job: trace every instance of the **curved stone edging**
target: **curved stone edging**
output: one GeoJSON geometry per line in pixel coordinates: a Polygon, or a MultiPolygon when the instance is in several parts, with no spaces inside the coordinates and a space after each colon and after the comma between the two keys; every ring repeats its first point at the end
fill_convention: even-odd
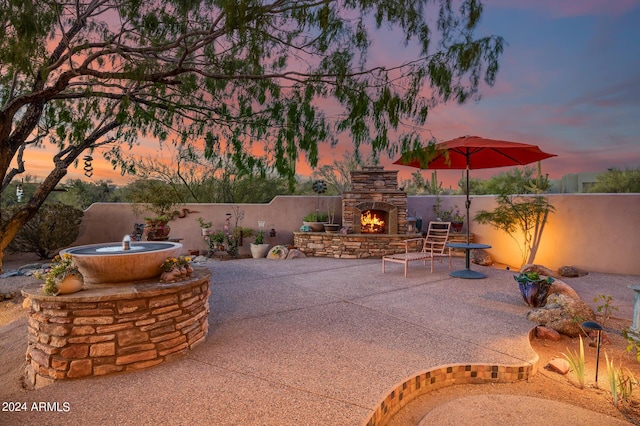
{"type": "MultiPolygon", "coordinates": [[[[532,362],[519,365],[483,364],[454,364],[446,365],[430,370],[424,371],[407,379],[391,388],[390,392],[378,403],[374,412],[367,417],[362,424],[366,426],[383,426],[406,405],[416,398],[439,388],[461,384],[509,383],[528,379],[536,374],[539,357],[537,353],[532,362]]],[[[529,333],[529,343],[535,332],[535,326],[529,333]]]]}
{"type": "Polygon", "coordinates": [[[28,363],[25,372],[25,382],[27,386],[38,388],[59,380],[102,375],[144,369],[172,359],[192,349],[204,341],[208,331],[209,300],[211,271],[205,268],[196,268],[190,279],[173,283],[166,283],[153,280],[83,291],[69,295],[49,296],[42,294],[39,288],[23,290],[23,295],[32,299],[28,322],[28,345],[26,357],[28,363]]]}

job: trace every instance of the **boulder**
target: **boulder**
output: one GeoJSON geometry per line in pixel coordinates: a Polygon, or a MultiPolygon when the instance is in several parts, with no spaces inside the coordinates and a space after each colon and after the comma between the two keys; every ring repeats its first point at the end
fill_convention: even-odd
{"type": "Polygon", "coordinates": [[[305,258],[306,256],[303,252],[297,249],[290,249],[286,258],[288,259],[305,258]]]}
{"type": "Polygon", "coordinates": [[[575,292],[576,291],[564,282],[558,279],[556,279],[550,286],[548,294],[559,293],[578,300],[580,299],[579,295],[575,292]]]}
{"type": "Polygon", "coordinates": [[[286,259],[289,252],[288,248],[286,246],[282,245],[277,245],[272,248],[269,251],[266,257],[268,259],[275,259],[277,260],[282,259],[286,259]]]}
{"type": "Polygon", "coordinates": [[[471,251],[471,261],[476,264],[484,266],[489,266],[493,264],[493,260],[487,251],[483,249],[475,249],[471,251]]]}
{"type": "Polygon", "coordinates": [[[551,328],[544,326],[537,326],[536,329],[536,338],[541,339],[553,341],[558,341],[561,339],[561,335],[555,330],[551,328]]]}
{"type": "Polygon", "coordinates": [[[570,370],[570,366],[567,360],[560,358],[554,358],[547,364],[546,369],[550,370],[563,375],[567,374],[570,370]]]}
{"type": "Polygon", "coordinates": [[[562,266],[558,268],[558,275],[562,277],[578,277],[583,276],[588,274],[587,272],[579,270],[578,268],[571,266],[562,266]]]}
{"type": "Polygon", "coordinates": [[[595,315],[592,309],[580,299],[575,299],[564,294],[557,293],[549,294],[545,306],[531,310],[527,315],[527,319],[535,323],[549,327],[563,334],[573,337],[578,336],[581,332],[580,324],[585,321],[595,320],[595,315]]]}
{"type": "Polygon", "coordinates": [[[521,273],[532,272],[536,272],[540,275],[549,276],[555,278],[559,278],[557,274],[550,269],[541,265],[533,264],[526,264],[518,271],[521,273]]]}

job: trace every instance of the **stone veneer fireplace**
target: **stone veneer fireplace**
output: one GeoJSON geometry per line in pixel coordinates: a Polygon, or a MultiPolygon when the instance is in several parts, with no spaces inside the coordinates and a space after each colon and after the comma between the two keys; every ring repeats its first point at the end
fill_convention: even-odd
{"type": "Polygon", "coordinates": [[[361,170],[351,172],[351,191],[344,193],[342,199],[342,225],[349,228],[355,234],[363,233],[361,227],[361,216],[366,213],[372,211],[380,212],[382,217],[385,221],[385,230],[381,233],[390,235],[407,233],[407,194],[398,188],[397,171],[386,171],[381,167],[366,167],[361,170]]]}
{"type": "Polygon", "coordinates": [[[308,256],[347,258],[358,258],[381,257],[388,254],[404,252],[404,240],[418,234],[407,234],[408,225],[407,218],[407,194],[398,188],[397,171],[386,171],[381,167],[366,167],[362,170],[351,172],[351,191],[345,192],[342,197],[342,227],[349,230],[348,234],[331,234],[323,232],[294,232],[294,245],[308,256]],[[384,228],[378,232],[366,232],[361,225],[361,217],[368,212],[376,212],[384,222],[384,228]]]}

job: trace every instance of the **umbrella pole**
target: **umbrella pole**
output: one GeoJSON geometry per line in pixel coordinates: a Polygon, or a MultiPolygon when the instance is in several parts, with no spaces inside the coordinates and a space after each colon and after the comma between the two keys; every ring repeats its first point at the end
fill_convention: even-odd
{"type": "MultiPolygon", "coordinates": [[[[470,224],[469,211],[471,202],[469,196],[469,169],[468,158],[467,156],[466,175],[466,200],[465,204],[466,208],[466,240],[467,246],[470,242],[470,224]]],[[[468,248],[465,252],[465,258],[466,270],[470,269],[470,251],[468,248]]]]}

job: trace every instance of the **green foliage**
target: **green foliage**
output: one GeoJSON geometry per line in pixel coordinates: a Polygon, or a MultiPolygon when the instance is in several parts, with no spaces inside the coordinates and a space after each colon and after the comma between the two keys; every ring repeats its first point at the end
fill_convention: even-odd
{"type": "Polygon", "coordinates": [[[640,193],[640,168],[622,170],[615,168],[609,168],[606,173],[598,174],[596,183],[589,189],[589,192],[596,193],[640,193]]]}
{"type": "Polygon", "coordinates": [[[578,381],[580,388],[584,388],[585,382],[585,369],[584,346],[583,341],[581,335],[579,338],[579,353],[573,352],[567,349],[567,354],[564,353],[562,354],[569,364],[578,381]]]}
{"type": "Polygon", "coordinates": [[[199,217],[198,216],[197,221],[202,229],[207,229],[211,227],[212,226],[212,222],[207,222],[201,217],[199,217]]]}
{"type": "Polygon", "coordinates": [[[602,322],[602,326],[604,326],[606,321],[610,318],[613,312],[618,310],[618,307],[612,305],[613,297],[610,295],[603,295],[599,294],[592,300],[597,303],[601,301],[601,304],[597,306],[596,312],[602,314],[603,319],[602,322]]]}
{"type": "Polygon", "coordinates": [[[318,210],[311,212],[304,216],[303,221],[306,222],[326,222],[328,219],[328,213],[323,211],[319,211],[318,210]]]}
{"type": "Polygon", "coordinates": [[[68,275],[76,275],[82,278],[82,276],[74,262],[71,254],[65,253],[64,255],[56,255],[49,267],[44,274],[35,273],[36,278],[41,279],[45,281],[42,288],[43,292],[48,295],[58,295],[58,284],[68,275]]]}
{"type": "Polygon", "coordinates": [[[607,374],[608,374],[610,390],[612,395],[612,399],[614,406],[618,407],[618,384],[619,380],[618,373],[614,365],[613,360],[609,360],[607,353],[605,351],[605,358],[607,369],[607,374]]]}
{"type": "Polygon", "coordinates": [[[332,164],[328,165],[323,165],[314,171],[310,181],[319,180],[324,180],[327,184],[327,190],[326,195],[332,195],[341,194],[350,190],[351,184],[351,171],[358,170],[366,164],[377,164],[377,159],[373,157],[362,159],[358,152],[346,152],[341,160],[334,160],[332,164]]]}
{"type": "Polygon", "coordinates": [[[153,212],[157,218],[163,218],[167,220],[173,219],[178,207],[182,204],[184,199],[180,190],[162,181],[149,179],[139,179],[129,184],[123,191],[126,199],[133,203],[136,214],[141,214],[147,209],[153,212]]]}
{"type": "Polygon", "coordinates": [[[437,171],[431,171],[431,180],[425,180],[420,171],[416,171],[411,175],[412,179],[401,182],[401,185],[408,194],[416,195],[425,194],[429,194],[436,195],[445,193],[442,181],[439,181],[437,177],[437,171]]]}
{"type": "Polygon", "coordinates": [[[547,285],[551,285],[555,281],[554,278],[550,277],[545,278],[541,278],[538,272],[532,271],[521,273],[513,278],[518,282],[526,282],[530,281],[537,282],[543,282],[547,285]]]}
{"type": "Polygon", "coordinates": [[[634,348],[636,351],[636,360],[640,363],[640,333],[634,330],[630,328],[625,328],[622,332],[623,336],[629,343],[626,349],[629,354],[634,348]]]}
{"type": "Polygon", "coordinates": [[[254,244],[264,244],[264,239],[265,233],[264,229],[259,229],[259,230],[255,232],[255,235],[254,244]]]}
{"type": "Polygon", "coordinates": [[[549,187],[547,178],[542,176],[539,168],[537,179],[530,178],[534,170],[528,169],[521,170],[516,168],[512,171],[501,175],[495,179],[489,188],[497,190],[496,198],[498,206],[491,212],[482,210],[477,213],[474,219],[481,224],[488,224],[497,229],[505,232],[519,243],[518,236],[523,237],[523,245],[519,246],[522,256],[522,264],[534,262],[537,251],[548,215],[555,211],[554,207],[550,204],[548,198],[541,195],[526,196],[517,194],[537,193],[549,187]]]}
{"type": "MultiPolygon", "coordinates": [[[[525,166],[521,168],[514,168],[507,172],[500,173],[486,180],[478,180],[470,179],[470,183],[472,188],[471,193],[478,194],[539,194],[548,191],[550,185],[547,176],[543,176],[539,169],[537,177],[535,176],[536,170],[532,167],[525,166]]],[[[464,188],[464,176],[459,183],[460,188],[464,188]]]]}
{"type": "Polygon", "coordinates": [[[334,143],[343,135],[351,139],[356,150],[368,143],[374,155],[409,150],[421,143],[417,127],[425,123],[430,109],[445,101],[464,102],[477,99],[481,84],[494,85],[503,48],[502,37],[475,35],[483,5],[475,0],[463,0],[454,7],[449,0],[316,2],[288,0],[269,3],[231,0],[142,2],[138,0],[69,3],[54,0],[49,2],[5,1],[0,9],[0,115],[0,177],[3,192],[15,177],[26,171],[23,149],[45,144],[57,147],[52,169],[32,203],[24,204],[21,215],[15,215],[11,233],[31,217],[81,155],[105,147],[107,159],[124,173],[136,171],[136,165],[124,153],[144,138],[199,152],[208,160],[222,156],[232,162],[239,174],[276,172],[293,188],[297,165],[304,156],[311,168],[318,165],[320,143],[334,143]],[[403,63],[377,63],[368,55],[371,43],[388,35],[396,35],[417,53],[403,63]],[[331,115],[325,112],[327,100],[331,102],[331,115]]]}
{"type": "Polygon", "coordinates": [[[629,369],[616,368],[613,361],[608,359],[608,355],[605,351],[605,356],[610,389],[614,406],[618,407],[619,403],[622,401],[627,402],[631,401],[634,387],[637,387],[639,383],[633,374],[629,369]]]}
{"type": "MultiPolygon", "coordinates": [[[[83,211],[60,203],[48,203],[43,205],[36,215],[23,226],[9,246],[9,250],[13,252],[35,253],[42,259],[49,258],[60,249],[71,245],[78,236],[80,224],[83,216],[83,211]]],[[[5,216],[9,216],[16,207],[7,210],[3,208],[3,221],[5,216]]]]}
{"type": "Polygon", "coordinates": [[[96,182],[86,182],[80,179],[73,179],[65,182],[64,187],[67,191],[56,193],[55,199],[62,203],[84,210],[94,203],[101,202],[117,202],[121,201],[119,193],[113,184],[109,181],[100,180],[96,182]]]}

